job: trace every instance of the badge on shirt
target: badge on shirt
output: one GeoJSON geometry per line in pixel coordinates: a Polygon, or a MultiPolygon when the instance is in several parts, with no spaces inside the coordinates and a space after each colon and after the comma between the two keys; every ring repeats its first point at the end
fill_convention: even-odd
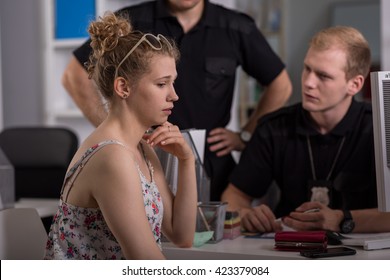
{"type": "Polygon", "coordinates": [[[309,180],[308,184],[309,188],[309,190],[311,193],[311,197],[310,201],[316,201],[328,206],[330,205],[330,196],[332,188],[332,182],[327,180],[309,180]]]}

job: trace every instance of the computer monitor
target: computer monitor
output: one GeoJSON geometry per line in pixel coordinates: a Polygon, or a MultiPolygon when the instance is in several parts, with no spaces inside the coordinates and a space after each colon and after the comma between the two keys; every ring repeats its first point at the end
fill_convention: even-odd
{"type": "Polygon", "coordinates": [[[390,71],[370,72],[371,89],[371,93],[373,116],[374,142],[375,153],[376,175],[377,183],[378,205],[379,211],[390,212],[390,71]]]}

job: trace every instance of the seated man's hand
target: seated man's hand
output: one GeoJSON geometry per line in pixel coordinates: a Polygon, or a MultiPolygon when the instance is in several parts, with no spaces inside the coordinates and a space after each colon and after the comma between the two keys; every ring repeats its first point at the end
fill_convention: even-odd
{"type": "Polygon", "coordinates": [[[267,205],[262,204],[253,208],[241,208],[240,212],[241,220],[241,224],[244,229],[249,232],[274,232],[282,230],[281,223],[276,221],[275,217],[271,209],[267,205]]]}
{"type": "Polygon", "coordinates": [[[305,202],[294,211],[290,213],[290,215],[283,218],[283,223],[286,225],[299,231],[316,230],[324,230],[339,231],[339,225],[343,217],[343,214],[341,210],[334,210],[318,202],[305,202]],[[317,209],[314,212],[313,209],[317,209]]]}

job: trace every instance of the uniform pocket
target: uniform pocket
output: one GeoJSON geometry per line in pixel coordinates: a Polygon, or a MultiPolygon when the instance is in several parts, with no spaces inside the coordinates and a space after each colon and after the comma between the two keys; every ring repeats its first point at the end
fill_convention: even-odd
{"type": "Polygon", "coordinates": [[[206,88],[207,94],[213,97],[217,98],[225,95],[229,87],[234,87],[235,74],[236,70],[236,64],[234,60],[229,58],[212,57],[206,59],[206,88]]]}

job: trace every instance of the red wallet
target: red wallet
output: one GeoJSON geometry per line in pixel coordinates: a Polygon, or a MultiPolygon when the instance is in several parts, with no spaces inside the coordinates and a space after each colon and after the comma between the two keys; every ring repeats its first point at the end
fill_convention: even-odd
{"type": "Polygon", "coordinates": [[[328,239],[325,231],[283,231],[275,233],[275,249],[280,250],[292,251],[313,250],[321,250],[327,248],[328,239]]]}

